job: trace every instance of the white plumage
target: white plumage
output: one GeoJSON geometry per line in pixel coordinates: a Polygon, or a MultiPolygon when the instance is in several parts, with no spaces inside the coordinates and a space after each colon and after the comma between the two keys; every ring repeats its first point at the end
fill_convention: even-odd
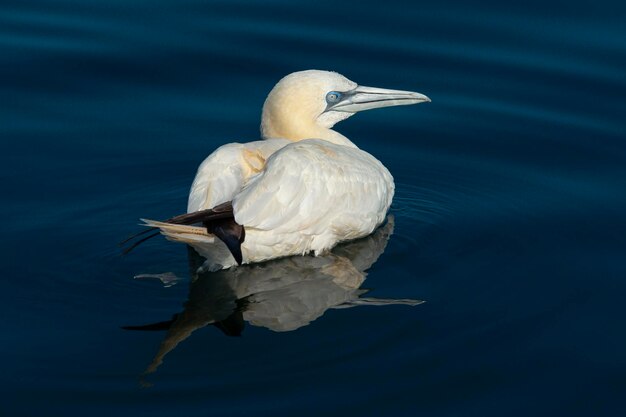
{"type": "MultiPolygon", "coordinates": [[[[362,87],[334,72],[311,70],[291,74],[281,80],[270,93],[264,105],[261,129],[264,140],[242,144],[238,143],[226,144],[215,151],[200,165],[189,196],[188,213],[208,209],[232,200],[234,221],[245,228],[245,240],[240,244],[244,263],[258,262],[279,257],[304,254],[312,251],[318,256],[341,242],[365,236],[373,232],[383,221],[392,201],[394,190],[393,178],[387,169],[374,157],[331,128],[336,123],[361,110],[429,101],[427,97],[418,93],[362,87]]],[[[213,269],[227,268],[237,263],[226,247],[203,227],[179,225],[146,220],[147,225],[160,228],[162,233],[173,240],[189,243],[208,259],[213,269]]]]}

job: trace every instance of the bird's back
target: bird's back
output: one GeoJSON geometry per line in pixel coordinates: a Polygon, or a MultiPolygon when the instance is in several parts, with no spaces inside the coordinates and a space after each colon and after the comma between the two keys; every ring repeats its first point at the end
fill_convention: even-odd
{"type": "Polygon", "coordinates": [[[284,139],[273,139],[242,143],[231,143],[221,146],[208,156],[200,165],[190,190],[187,209],[188,213],[212,208],[222,203],[232,200],[248,181],[252,177],[264,169],[267,158],[275,152],[291,142],[284,139]]]}
{"type": "Polygon", "coordinates": [[[289,144],[270,157],[264,170],[251,180],[233,200],[235,220],[246,228],[248,238],[244,245],[256,252],[259,245],[271,245],[277,238],[282,246],[279,250],[287,254],[305,253],[311,250],[320,253],[332,247],[338,242],[362,237],[372,232],[384,219],[394,194],[393,178],[387,169],[375,158],[366,152],[359,149],[337,145],[321,140],[312,139],[289,144]]]}

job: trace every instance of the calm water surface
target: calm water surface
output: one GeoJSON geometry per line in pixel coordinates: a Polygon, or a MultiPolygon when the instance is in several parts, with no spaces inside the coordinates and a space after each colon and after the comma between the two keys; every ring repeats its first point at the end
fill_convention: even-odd
{"type": "Polygon", "coordinates": [[[56,1],[7,0],[0,9],[0,138],[2,142],[2,304],[0,416],[404,415],[445,416],[559,415],[616,416],[626,414],[626,336],[624,330],[626,287],[626,8],[621,1],[529,2],[512,7],[499,2],[253,2],[56,1]],[[275,82],[288,72],[311,68],[337,70],[360,84],[419,91],[432,97],[433,103],[366,112],[338,125],[338,130],[384,162],[396,178],[397,190],[389,223],[373,237],[339,248],[330,257],[290,259],[218,274],[195,273],[198,259],[183,246],[156,239],[124,258],[116,243],[135,230],[138,217],[165,218],[185,210],[188,189],[200,161],[221,143],[257,139],[262,101],[275,82]],[[146,325],[154,331],[122,330],[146,325]]]}

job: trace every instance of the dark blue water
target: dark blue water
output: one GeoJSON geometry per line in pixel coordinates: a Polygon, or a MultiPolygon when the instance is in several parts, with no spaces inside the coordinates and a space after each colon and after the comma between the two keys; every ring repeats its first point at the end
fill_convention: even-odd
{"type": "Polygon", "coordinates": [[[626,367],[626,7],[619,1],[529,2],[506,6],[506,2],[253,2],[57,1],[5,0],[0,8],[0,118],[2,197],[2,252],[1,416],[241,416],[245,415],[602,416],[625,415],[626,367]],[[338,130],[385,163],[397,181],[391,235],[338,249],[351,274],[338,280],[329,272],[336,258],[320,260],[326,264],[273,263],[250,270],[247,278],[219,274],[193,278],[186,247],[156,238],[125,258],[115,244],[135,230],[138,217],[165,218],[185,210],[188,189],[200,161],[222,143],[257,139],[262,100],[277,80],[289,72],[311,68],[336,70],[360,84],[418,91],[431,96],[433,103],[365,112],[337,125],[338,130]],[[123,330],[121,326],[166,322],[178,313],[169,332],[123,330]],[[377,299],[425,299],[425,304],[373,306],[377,299]],[[135,275],[172,273],[181,279],[164,285],[158,279],[133,279],[135,275]],[[158,368],[153,360],[166,350],[158,368]]]}

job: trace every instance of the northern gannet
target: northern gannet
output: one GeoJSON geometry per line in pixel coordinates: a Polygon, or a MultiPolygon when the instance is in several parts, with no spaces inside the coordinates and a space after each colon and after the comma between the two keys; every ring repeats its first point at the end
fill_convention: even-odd
{"type": "Polygon", "coordinates": [[[382,163],[331,127],[360,111],[383,107],[414,104],[431,101],[421,93],[360,86],[336,72],[308,70],[289,74],[279,81],[269,94],[263,106],[261,128],[262,140],[245,143],[231,143],[222,146],[209,155],[200,166],[190,191],[187,213],[161,222],[142,219],[146,226],[159,229],[168,239],[183,242],[199,248],[214,270],[226,268],[239,264],[265,261],[270,259],[313,252],[316,256],[326,252],[340,242],[356,239],[370,234],[383,222],[394,195],[393,177],[382,163]]]}

